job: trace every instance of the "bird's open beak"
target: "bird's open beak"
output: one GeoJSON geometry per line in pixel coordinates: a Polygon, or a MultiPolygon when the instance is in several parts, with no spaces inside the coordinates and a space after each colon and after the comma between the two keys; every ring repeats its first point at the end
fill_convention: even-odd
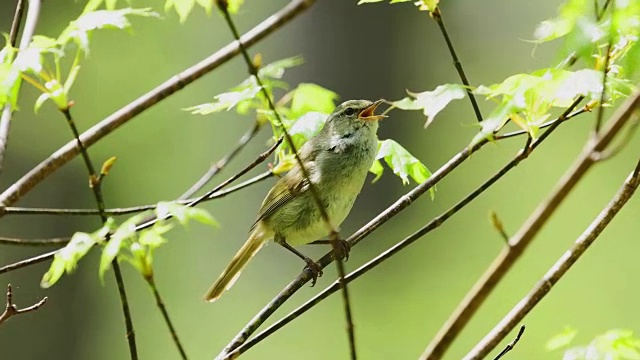
{"type": "Polygon", "coordinates": [[[359,119],[369,121],[377,121],[382,119],[386,117],[385,115],[376,115],[375,112],[376,108],[384,101],[382,100],[378,100],[360,112],[358,116],[359,119]]]}

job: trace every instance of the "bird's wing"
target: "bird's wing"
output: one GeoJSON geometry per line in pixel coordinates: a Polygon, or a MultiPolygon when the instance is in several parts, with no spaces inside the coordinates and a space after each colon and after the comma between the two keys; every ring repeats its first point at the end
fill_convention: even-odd
{"type": "MultiPolygon", "coordinates": [[[[258,216],[252,227],[252,230],[259,221],[263,220],[271,215],[283,206],[300,195],[306,192],[309,188],[309,184],[307,180],[303,178],[299,166],[296,166],[287,174],[277,181],[276,185],[272,188],[265,198],[259,211],[258,216]]],[[[312,171],[313,163],[308,161],[305,165],[308,171],[312,171]]]]}

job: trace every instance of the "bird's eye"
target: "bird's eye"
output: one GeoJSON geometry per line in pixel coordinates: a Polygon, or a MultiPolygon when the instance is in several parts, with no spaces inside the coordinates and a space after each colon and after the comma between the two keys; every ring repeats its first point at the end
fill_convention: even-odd
{"type": "Polygon", "coordinates": [[[355,109],[350,107],[346,109],[344,113],[348,116],[354,115],[355,113],[355,109]]]}

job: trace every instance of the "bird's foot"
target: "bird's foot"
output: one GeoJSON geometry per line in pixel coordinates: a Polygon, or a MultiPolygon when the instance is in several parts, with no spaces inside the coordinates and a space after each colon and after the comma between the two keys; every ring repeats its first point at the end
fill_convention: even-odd
{"type": "Polygon", "coordinates": [[[349,254],[351,249],[351,245],[347,241],[339,239],[339,240],[334,241],[332,245],[334,250],[336,260],[338,260],[342,259],[346,262],[349,258],[349,254]]]}
{"type": "Polygon", "coordinates": [[[311,283],[311,287],[315,286],[318,277],[322,277],[323,273],[321,265],[308,258],[304,260],[307,264],[305,268],[305,270],[309,270],[311,273],[312,278],[311,283]]]}

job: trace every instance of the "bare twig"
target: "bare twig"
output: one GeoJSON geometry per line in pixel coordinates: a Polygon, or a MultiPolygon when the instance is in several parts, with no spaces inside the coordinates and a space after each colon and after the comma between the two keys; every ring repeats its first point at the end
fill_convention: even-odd
{"type": "Polygon", "coordinates": [[[66,245],[70,240],[70,238],[61,238],[39,239],[22,239],[18,238],[4,237],[0,236],[0,244],[5,245],[31,246],[57,246],[66,245]]]}
{"type": "Polygon", "coordinates": [[[188,359],[186,353],[179,339],[176,331],[170,319],[168,312],[160,295],[157,289],[153,275],[145,276],[145,279],[151,290],[153,294],[156,301],[157,306],[161,311],[163,318],[168,328],[173,341],[177,348],[179,352],[182,359],[184,360],[188,359]]]}
{"type": "MultiPolygon", "coordinates": [[[[87,215],[96,215],[100,213],[97,209],[67,209],[45,208],[11,207],[5,207],[4,212],[8,215],[78,215],[82,216],[87,215]]],[[[264,180],[273,176],[272,171],[267,171],[237,185],[224,190],[217,191],[206,198],[203,202],[224,197],[230,194],[264,180]]],[[[105,209],[104,213],[107,215],[124,215],[156,209],[157,204],[149,204],[132,207],[105,209]]],[[[190,198],[192,199],[178,200],[176,202],[182,204],[189,204],[198,198],[190,198]]],[[[4,209],[0,207],[0,212],[4,209]]]]}
{"type": "Polygon", "coordinates": [[[114,274],[119,293],[122,311],[125,323],[127,343],[128,343],[130,356],[132,360],[138,359],[137,348],[135,340],[135,334],[125,288],[124,285],[124,280],[122,276],[121,269],[116,259],[112,263],[114,274]]]}
{"type": "MultiPolygon", "coordinates": [[[[405,209],[457,167],[489,141],[484,139],[473,146],[465,148],[452,157],[449,161],[436,171],[424,182],[400,198],[393,204],[353,234],[346,240],[352,247],[373,232],[387,221],[405,209]]],[[[313,277],[310,271],[305,270],[288,285],[255,316],[249,322],[231,341],[218,357],[230,358],[224,354],[230,353],[241,345],[281,306],[295,293],[313,277]]],[[[323,268],[333,261],[333,252],[323,256],[317,263],[323,268]]],[[[575,101],[558,119],[568,119],[569,115],[581,99],[575,101]]],[[[548,132],[556,128],[561,122],[557,121],[537,141],[543,141],[548,132]]],[[[437,218],[431,226],[437,227],[437,218]]],[[[415,241],[411,236],[406,241],[415,241]]],[[[416,238],[422,235],[415,233],[416,238]]],[[[421,230],[427,231],[424,226],[421,230]]],[[[388,251],[394,251],[394,247],[388,251]]],[[[372,262],[368,263],[375,266],[372,262]]],[[[349,279],[348,275],[345,280],[349,279]]]]}
{"type": "Polygon", "coordinates": [[[33,257],[0,267],[0,274],[6,273],[15,270],[42,262],[53,258],[54,256],[60,250],[56,250],[50,252],[33,257]]]}
{"type": "Polygon", "coordinates": [[[632,196],[640,184],[640,161],[609,203],[575,242],[569,250],[565,252],[522,300],[486,335],[484,339],[475,346],[473,350],[466,355],[465,359],[481,359],[489,353],[550,291],[555,284],[560,280],[598,237],[632,196]]]}
{"type": "Polygon", "coordinates": [[[35,304],[25,308],[19,309],[17,307],[13,302],[13,297],[11,284],[7,285],[6,303],[6,307],[4,312],[0,316],[0,325],[6,321],[13,316],[19,315],[33,311],[38,309],[47,301],[47,297],[45,297],[41,300],[35,304]]]}
{"type": "Polygon", "coordinates": [[[222,170],[224,166],[236,156],[249,142],[258,133],[262,126],[260,122],[256,121],[252,127],[241,137],[237,145],[226,155],[221,159],[211,165],[210,169],[191,187],[178,198],[182,200],[190,198],[201,189],[218,173],[222,170]]]}
{"type": "Polygon", "coordinates": [[[19,34],[22,18],[24,11],[24,0],[17,0],[16,4],[16,8],[14,14],[9,35],[9,44],[14,48],[17,42],[18,32],[19,34]]]}
{"type": "Polygon", "coordinates": [[[560,180],[550,197],[539,206],[511,239],[508,246],[502,251],[466,296],[423,353],[420,359],[440,359],[484,301],[531,242],[542,227],[586,172],[595,162],[593,155],[602,151],[610,144],[613,138],[623,127],[640,103],[640,93],[635,93],[618,110],[602,131],[592,137],[585,146],[581,154],[565,175],[560,180]]]}
{"type": "Polygon", "coordinates": [[[506,354],[512,350],[513,350],[516,345],[519,341],[525,330],[525,325],[522,325],[519,330],[514,340],[505,347],[494,359],[494,360],[498,360],[500,359],[506,354]]]}
{"type": "MultiPolygon", "coordinates": [[[[234,41],[199,63],[176,75],[159,86],[114,113],[83,133],[79,138],[86,147],[92,146],[96,142],[139,114],[210,72],[237,55],[240,51],[238,42],[234,41]]],[[[44,179],[79,154],[75,141],[71,141],[63,146],[13,184],[0,195],[0,206],[10,206],[26,194],[44,179]]],[[[289,4],[242,36],[242,43],[248,47],[258,42],[287,23],[315,3],[315,0],[292,0],[289,4]]]]}
{"type": "Polygon", "coordinates": [[[443,20],[440,7],[438,6],[430,15],[436,22],[444,38],[456,69],[462,82],[465,86],[467,94],[475,114],[477,121],[481,122],[483,119],[482,115],[474,95],[473,94],[468,80],[450,39],[443,20]]]}
{"type": "MultiPolygon", "coordinates": [[[[22,35],[18,52],[24,51],[30,43],[38,21],[40,9],[40,0],[33,0],[29,2],[25,24],[25,28],[22,35]]],[[[3,167],[4,157],[7,145],[13,108],[11,102],[7,101],[0,116],[0,174],[2,173],[3,167]]],[[[23,10],[24,12],[24,0],[18,0],[9,36],[9,42],[12,47],[15,46],[20,26],[23,10]]]]}

